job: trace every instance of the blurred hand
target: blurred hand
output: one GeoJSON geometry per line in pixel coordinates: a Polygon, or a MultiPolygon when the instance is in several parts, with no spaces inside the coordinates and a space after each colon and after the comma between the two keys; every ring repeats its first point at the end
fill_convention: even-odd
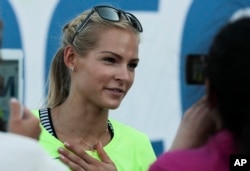
{"type": "Polygon", "coordinates": [[[207,100],[206,97],[202,97],[197,103],[192,106],[185,112],[182,120],[179,126],[176,136],[170,149],[170,150],[181,149],[185,149],[198,147],[205,143],[209,137],[215,133],[218,129],[218,123],[219,123],[217,115],[216,110],[210,108],[207,100]]]}
{"type": "Polygon", "coordinates": [[[38,140],[41,130],[39,125],[39,121],[25,106],[22,112],[21,105],[16,99],[12,98],[10,101],[10,113],[8,125],[8,131],[14,133],[29,137],[38,140]],[[22,113],[23,111],[23,115],[22,113]]]}
{"type": "Polygon", "coordinates": [[[101,161],[98,160],[92,157],[87,153],[83,150],[67,143],[65,143],[65,148],[67,149],[61,148],[57,149],[61,155],[60,156],[60,160],[68,166],[74,171],[117,171],[115,164],[113,163],[107,154],[104,150],[102,144],[100,143],[96,144],[95,149],[100,157],[101,161]]]}

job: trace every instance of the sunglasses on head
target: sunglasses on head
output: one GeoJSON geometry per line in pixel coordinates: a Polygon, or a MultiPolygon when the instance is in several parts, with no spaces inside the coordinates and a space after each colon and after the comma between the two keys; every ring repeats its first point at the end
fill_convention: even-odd
{"type": "Polygon", "coordinates": [[[82,31],[90,19],[94,12],[97,12],[98,14],[102,19],[114,22],[119,22],[121,18],[122,15],[124,15],[134,28],[140,32],[144,31],[143,30],[142,26],[138,19],[132,14],[116,8],[109,6],[95,6],[87,16],[81,23],[74,34],[72,39],[71,44],[72,44],[77,34],[82,31]]]}

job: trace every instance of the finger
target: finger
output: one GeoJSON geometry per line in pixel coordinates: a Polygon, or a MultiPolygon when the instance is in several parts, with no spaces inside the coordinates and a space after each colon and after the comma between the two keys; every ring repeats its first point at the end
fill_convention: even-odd
{"type": "Polygon", "coordinates": [[[202,97],[198,102],[193,105],[185,112],[184,117],[186,119],[193,119],[200,115],[200,113],[206,112],[210,110],[209,106],[205,97],[202,97]]]}
{"type": "Polygon", "coordinates": [[[95,145],[95,149],[96,149],[99,156],[101,160],[102,161],[106,163],[112,163],[112,161],[104,150],[101,142],[100,142],[95,145]]]}
{"type": "Polygon", "coordinates": [[[20,108],[21,110],[20,103],[16,100],[18,99],[12,98],[11,98],[9,103],[10,107],[10,118],[14,118],[12,119],[16,118],[20,118],[20,108]]]}
{"type": "Polygon", "coordinates": [[[37,118],[33,115],[32,114],[28,108],[24,107],[23,107],[22,111],[23,109],[22,113],[23,117],[22,115],[23,119],[34,118],[34,119],[37,118]]]}
{"type": "Polygon", "coordinates": [[[66,142],[64,144],[66,149],[67,149],[72,152],[87,163],[93,163],[97,161],[99,160],[97,160],[92,157],[86,152],[82,149],[78,147],[77,149],[77,147],[66,142]]]}
{"type": "Polygon", "coordinates": [[[74,153],[78,156],[83,159],[87,162],[89,161],[87,160],[89,155],[83,150],[80,148],[75,148],[77,147],[66,142],[65,143],[64,142],[65,148],[74,153]]]}
{"type": "Polygon", "coordinates": [[[65,156],[64,155],[60,155],[59,158],[62,162],[70,168],[70,170],[79,171],[87,171],[85,169],[78,165],[73,162],[65,156]]]}
{"type": "Polygon", "coordinates": [[[62,148],[59,148],[58,151],[60,153],[60,157],[59,157],[61,161],[71,168],[72,170],[77,171],[75,170],[87,169],[88,167],[88,163],[86,162],[78,156],[70,151],[66,149],[62,148]]]}
{"type": "Polygon", "coordinates": [[[198,105],[205,102],[206,100],[207,102],[207,96],[205,95],[201,97],[196,103],[198,105]]]}
{"type": "Polygon", "coordinates": [[[194,111],[192,112],[196,112],[200,111],[200,110],[208,107],[208,103],[206,98],[203,96],[194,106],[194,111]]]}

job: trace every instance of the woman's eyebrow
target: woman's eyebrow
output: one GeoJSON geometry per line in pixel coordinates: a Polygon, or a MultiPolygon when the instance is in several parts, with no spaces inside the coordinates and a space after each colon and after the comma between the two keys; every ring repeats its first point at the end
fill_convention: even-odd
{"type": "MultiPolygon", "coordinates": [[[[103,51],[100,53],[106,53],[111,54],[116,57],[120,59],[124,58],[120,55],[111,51],[103,51]]],[[[137,58],[133,58],[129,61],[138,62],[139,62],[139,58],[135,57],[137,58]]]]}
{"type": "Polygon", "coordinates": [[[118,54],[111,51],[102,51],[101,53],[109,54],[113,54],[112,55],[117,57],[118,58],[122,58],[122,56],[118,54]]]}

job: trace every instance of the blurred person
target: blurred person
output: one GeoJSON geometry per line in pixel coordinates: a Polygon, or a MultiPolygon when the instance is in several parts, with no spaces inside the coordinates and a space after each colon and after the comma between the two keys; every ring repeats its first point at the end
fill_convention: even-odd
{"type": "Polygon", "coordinates": [[[65,171],[69,169],[63,164],[50,158],[50,157],[45,150],[41,148],[37,141],[40,133],[40,128],[38,119],[32,115],[32,113],[26,108],[23,109],[23,117],[19,116],[22,110],[21,104],[14,98],[10,100],[10,114],[8,124],[8,132],[0,132],[0,140],[1,138],[0,145],[1,157],[0,164],[1,170],[8,171],[15,171],[19,170],[32,171],[36,170],[37,171],[53,170],[60,171],[65,171]]]}
{"type": "Polygon", "coordinates": [[[177,132],[175,139],[170,150],[159,157],[150,167],[149,171],[170,171],[174,170],[183,171],[229,171],[229,163],[230,155],[235,154],[250,154],[250,108],[249,104],[250,90],[250,68],[250,50],[249,46],[250,42],[250,17],[245,16],[231,21],[224,26],[217,34],[211,46],[205,61],[206,66],[205,71],[205,76],[206,96],[187,110],[177,132]]]}
{"type": "MultiPolygon", "coordinates": [[[[36,170],[37,171],[53,170],[62,171],[66,171],[67,167],[61,163],[55,162],[55,160],[51,159],[47,153],[41,148],[37,141],[41,130],[39,125],[39,121],[26,107],[22,107],[20,103],[15,98],[11,98],[9,102],[10,108],[10,112],[8,121],[7,130],[5,123],[1,122],[0,140],[0,145],[1,157],[0,164],[1,170],[8,171],[15,171],[19,170],[32,171],[36,170]]],[[[3,25],[0,19],[0,46],[2,39],[2,31],[3,25]]]]}
{"type": "Polygon", "coordinates": [[[9,104],[10,102],[10,113],[8,121],[8,132],[9,132],[21,135],[37,140],[39,139],[39,137],[41,130],[39,125],[39,121],[37,118],[33,116],[30,110],[25,107],[23,108],[17,99],[13,98],[11,98],[9,104]]]}
{"type": "Polygon", "coordinates": [[[41,121],[42,130],[39,141],[45,150],[47,150],[51,157],[55,159],[59,159],[66,164],[73,170],[97,170],[142,171],[148,170],[149,166],[156,158],[150,141],[147,135],[131,127],[109,117],[109,110],[118,108],[121,102],[131,87],[134,81],[135,70],[139,62],[138,54],[139,50],[140,34],[143,30],[139,20],[132,14],[110,6],[96,6],[91,9],[85,11],[64,26],[61,46],[54,57],[50,68],[48,96],[44,107],[33,112],[41,121]]]}
{"type": "MultiPolygon", "coordinates": [[[[35,117],[32,114],[26,107],[23,108],[19,102],[15,98],[11,98],[9,102],[10,112],[8,121],[8,125],[5,125],[2,121],[1,124],[1,129],[0,131],[7,131],[6,128],[7,127],[8,127],[8,131],[14,133],[29,137],[37,140],[41,131],[39,124],[39,120],[35,117]]],[[[2,42],[2,38],[3,24],[2,20],[0,20],[0,47],[1,49],[2,42]]],[[[1,89],[3,89],[4,85],[3,86],[4,82],[3,78],[1,78],[1,89]]],[[[2,59],[2,55],[0,50],[0,63],[2,59]]]]}

